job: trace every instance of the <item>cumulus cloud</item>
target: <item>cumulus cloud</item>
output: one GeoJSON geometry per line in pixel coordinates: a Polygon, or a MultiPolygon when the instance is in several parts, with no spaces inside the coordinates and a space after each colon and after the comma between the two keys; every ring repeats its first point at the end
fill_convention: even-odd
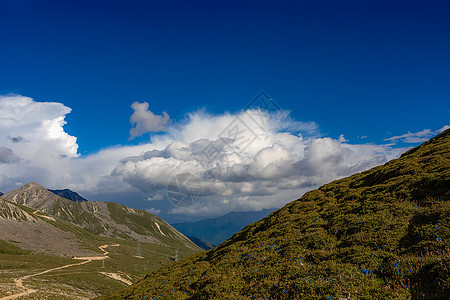
{"type": "MultiPolygon", "coordinates": [[[[130,120],[137,126],[131,135],[135,136],[150,131],[166,131],[154,137],[151,142],[133,146],[120,146],[112,147],[84,156],[79,156],[76,138],[64,132],[65,116],[72,110],[62,104],[53,102],[38,102],[30,98],[16,95],[0,96],[0,190],[7,191],[30,181],[37,181],[49,188],[60,188],[67,187],[87,195],[92,199],[93,195],[141,195],[142,206],[153,204],[149,211],[162,214],[201,216],[221,215],[232,210],[248,211],[279,207],[297,198],[306,192],[332,180],[365,170],[397,157],[407,149],[397,148],[392,145],[352,144],[342,135],[338,138],[320,137],[318,125],[313,122],[299,122],[291,118],[287,110],[273,116],[256,108],[238,112],[215,115],[208,114],[201,110],[188,114],[184,120],[169,127],[169,115],[157,116],[148,110],[148,104],[135,102],[133,106],[134,112],[130,120]],[[167,195],[167,187],[171,179],[181,173],[190,173],[198,179],[202,192],[196,203],[192,206],[182,207],[171,205],[167,195]]],[[[390,138],[389,142],[427,136],[430,131],[390,138]]],[[[99,200],[106,200],[110,198],[97,198],[99,200]]]]}
{"type": "Polygon", "coordinates": [[[170,121],[169,115],[164,111],[162,116],[156,115],[153,112],[149,111],[149,104],[146,102],[141,103],[137,102],[134,102],[131,107],[133,108],[134,112],[130,119],[130,123],[134,126],[130,131],[130,140],[149,132],[162,132],[166,130],[167,126],[170,121]]]}
{"type": "Polygon", "coordinates": [[[14,183],[19,186],[23,181],[31,181],[40,178],[48,179],[61,177],[64,158],[69,159],[78,157],[76,138],[66,133],[62,127],[66,124],[65,117],[72,110],[60,103],[52,102],[37,102],[30,98],[18,95],[0,96],[0,149],[1,162],[5,163],[0,166],[0,173],[7,177],[3,182],[14,183]]]}
{"type": "Polygon", "coordinates": [[[294,199],[304,192],[332,180],[358,172],[380,164],[398,156],[404,149],[369,144],[359,145],[349,145],[343,135],[337,139],[312,137],[305,134],[313,126],[305,123],[305,131],[300,125],[295,134],[285,129],[291,127],[288,114],[280,114],[286,119],[278,120],[264,112],[257,110],[249,110],[234,114],[226,114],[218,116],[210,116],[201,111],[189,115],[185,125],[168,130],[169,134],[156,138],[155,142],[166,147],[148,151],[140,155],[126,158],[113,170],[112,175],[120,177],[123,181],[140,190],[151,195],[149,199],[160,199],[167,189],[167,185],[171,178],[182,173],[190,173],[198,178],[203,190],[201,199],[191,207],[175,207],[170,212],[199,215],[205,215],[235,210],[253,210],[278,207],[294,199]]]}
{"type": "Polygon", "coordinates": [[[77,152],[78,146],[76,142],[76,138],[64,132],[63,126],[66,124],[65,117],[72,110],[60,103],[52,102],[37,102],[30,98],[18,95],[11,95],[9,96],[0,96],[0,142],[6,145],[20,156],[31,158],[30,155],[37,157],[59,156],[76,157],[78,156],[77,152]],[[17,145],[25,141],[29,142],[27,146],[17,145]]]}

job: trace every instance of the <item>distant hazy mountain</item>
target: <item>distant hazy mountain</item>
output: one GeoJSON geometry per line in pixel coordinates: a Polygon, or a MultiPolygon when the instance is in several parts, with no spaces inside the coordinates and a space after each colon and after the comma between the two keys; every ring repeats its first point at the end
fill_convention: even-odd
{"type": "Polygon", "coordinates": [[[0,192],[0,196],[4,195],[4,193],[2,192],[0,192]]]}
{"type": "Polygon", "coordinates": [[[223,216],[215,218],[201,220],[196,222],[178,223],[170,224],[186,236],[192,236],[215,245],[218,245],[226,240],[246,226],[263,218],[270,214],[273,210],[264,209],[265,210],[253,212],[231,212],[223,216]]]}
{"type": "Polygon", "coordinates": [[[69,189],[57,190],[52,190],[50,189],[48,190],[55,194],[72,201],[80,203],[81,202],[88,201],[77,193],[69,189]]]}
{"type": "Polygon", "coordinates": [[[205,250],[209,250],[215,247],[217,245],[214,245],[208,242],[206,242],[196,237],[192,236],[187,236],[190,240],[196,244],[196,245],[205,250]]]}

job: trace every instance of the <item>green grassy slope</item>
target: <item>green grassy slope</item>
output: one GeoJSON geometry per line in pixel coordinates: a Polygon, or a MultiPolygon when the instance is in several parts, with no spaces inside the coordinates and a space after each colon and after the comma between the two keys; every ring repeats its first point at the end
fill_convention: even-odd
{"type": "Polygon", "coordinates": [[[132,286],[120,292],[100,299],[317,299],[338,299],[347,297],[354,299],[447,299],[450,292],[450,162],[450,129],[429,141],[382,166],[327,184],[278,210],[262,220],[250,225],[216,248],[163,267],[132,286]]]}

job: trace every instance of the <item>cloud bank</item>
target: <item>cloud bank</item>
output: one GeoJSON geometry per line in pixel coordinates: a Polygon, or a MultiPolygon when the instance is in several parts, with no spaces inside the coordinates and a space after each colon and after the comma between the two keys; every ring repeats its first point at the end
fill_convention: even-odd
{"type": "Polygon", "coordinates": [[[145,152],[140,155],[126,158],[113,170],[112,175],[117,176],[130,185],[150,195],[149,200],[163,198],[169,180],[178,174],[187,173],[193,174],[200,180],[203,191],[200,201],[191,207],[174,207],[170,213],[207,214],[219,214],[224,211],[239,210],[255,210],[278,207],[298,197],[300,194],[332,180],[365,170],[398,156],[403,150],[380,145],[356,145],[348,144],[342,135],[338,139],[304,136],[303,132],[311,132],[312,123],[300,123],[290,120],[288,114],[281,114],[281,119],[274,118],[268,113],[257,110],[248,110],[239,113],[214,116],[199,112],[190,115],[185,125],[176,129],[170,129],[168,135],[156,139],[164,148],[145,152]],[[298,133],[293,133],[286,129],[291,128],[294,122],[298,133]]]}
{"type": "Polygon", "coordinates": [[[135,146],[117,146],[84,156],[79,155],[76,139],[64,131],[65,117],[72,110],[62,104],[53,102],[37,102],[30,98],[17,95],[0,96],[0,191],[8,191],[30,181],[37,181],[49,188],[61,188],[68,187],[86,195],[119,195],[142,194],[142,206],[158,214],[188,215],[203,217],[224,214],[232,210],[260,210],[264,208],[277,208],[297,198],[306,192],[332,180],[363,171],[397,157],[407,149],[394,147],[394,143],[401,140],[418,140],[437,132],[430,130],[389,138],[390,144],[350,144],[343,135],[336,139],[321,136],[315,122],[299,122],[292,119],[287,111],[275,114],[254,108],[232,114],[210,115],[201,110],[188,114],[184,120],[169,126],[170,117],[165,113],[161,116],[154,115],[149,109],[148,103],[133,103],[134,112],[130,120],[135,126],[129,134],[135,136],[151,131],[166,131],[152,138],[151,142],[135,146]],[[200,182],[202,193],[194,205],[186,207],[172,206],[167,197],[167,187],[170,180],[179,174],[193,174],[200,182]]]}

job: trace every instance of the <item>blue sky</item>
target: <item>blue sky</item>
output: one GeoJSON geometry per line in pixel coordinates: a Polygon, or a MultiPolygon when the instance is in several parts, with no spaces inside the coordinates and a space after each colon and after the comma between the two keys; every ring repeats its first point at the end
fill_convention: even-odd
{"type": "MultiPolygon", "coordinates": [[[[130,140],[130,118],[134,111],[131,106],[135,102],[149,102],[148,110],[160,117],[164,110],[170,117],[169,127],[180,128],[193,121],[188,114],[208,115],[210,120],[228,113],[237,117],[259,91],[267,91],[282,109],[290,111],[291,124],[316,124],[314,137],[338,140],[342,134],[351,145],[391,145],[388,158],[394,157],[395,149],[414,146],[450,123],[450,18],[450,1],[123,1],[21,1],[0,0],[0,95],[19,95],[32,98],[34,102],[56,102],[71,109],[70,114],[61,107],[55,108],[65,119],[64,132],[76,138],[77,149],[59,155],[79,154],[74,160],[92,157],[104,149],[146,145],[173,132],[147,133],[130,140]],[[408,134],[403,138],[387,139],[408,134]]],[[[10,187],[12,182],[23,182],[20,174],[12,176],[4,165],[0,172],[10,179],[3,189],[10,187]]],[[[80,184],[74,186],[88,194],[106,195],[80,184]]],[[[4,143],[4,148],[12,149],[18,160],[22,151],[4,143]]],[[[49,185],[64,184],[49,179],[50,175],[41,179],[49,185]]],[[[186,143],[193,142],[184,135],[186,143]]]]}

